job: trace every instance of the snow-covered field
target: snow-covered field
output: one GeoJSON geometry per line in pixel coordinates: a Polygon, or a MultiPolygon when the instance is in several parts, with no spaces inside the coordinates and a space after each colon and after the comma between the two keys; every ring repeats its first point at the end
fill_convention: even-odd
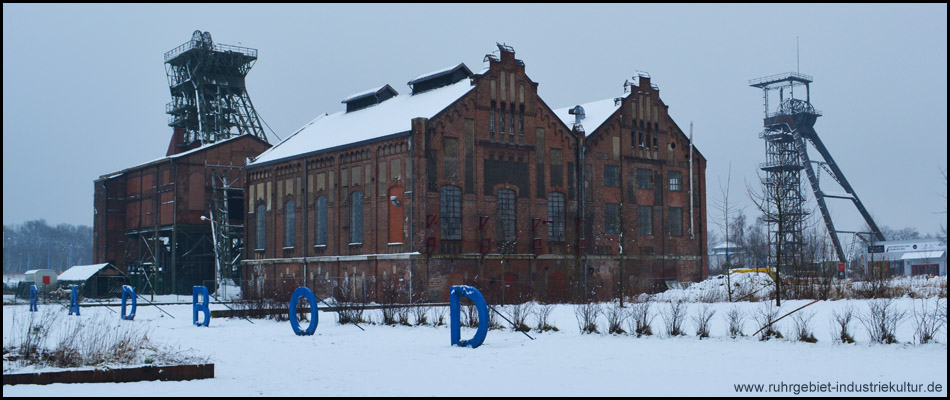
{"type": "MultiPolygon", "coordinates": [[[[665,335],[661,316],[654,318],[652,326],[655,336],[640,338],[628,335],[580,334],[572,305],[558,305],[550,317],[559,332],[531,333],[535,341],[511,329],[490,331],[484,344],[476,349],[451,347],[448,327],[364,325],[365,332],[351,325],[338,325],[334,313],[322,312],[315,336],[295,336],[288,323],[269,320],[213,319],[209,328],[192,326],[190,305],[161,306],[176,318],[172,319],[141,301],[135,321],[121,323],[147,324],[152,330],[151,339],[194,351],[215,363],[215,379],[180,382],[151,382],[112,384],[68,384],[4,386],[3,396],[116,396],[139,395],[192,396],[270,395],[276,396],[397,395],[633,395],[736,395],[735,384],[789,384],[923,384],[924,389],[933,382],[942,386],[942,392],[923,394],[947,396],[947,336],[945,328],[937,335],[937,343],[912,345],[915,324],[910,317],[897,328],[898,345],[869,344],[867,333],[857,320],[851,325],[857,344],[834,344],[830,320],[833,311],[852,303],[859,311],[866,311],[866,301],[823,301],[805,309],[816,314],[811,323],[818,342],[813,344],[782,339],[763,342],[751,337],[728,338],[725,313],[735,304],[751,315],[762,303],[713,303],[712,338],[699,340],[691,318],[684,325],[690,336],[670,338],[665,335]]],[[[27,305],[3,306],[3,337],[6,345],[14,313],[27,313],[27,305]]],[[[119,318],[103,307],[83,308],[81,318],[119,318]]],[[[793,325],[790,317],[778,322],[779,328],[788,338],[793,325]]],[[[797,300],[783,302],[783,314],[809,302],[797,300]]],[[[895,300],[901,309],[910,310],[916,300],[906,298],[895,300]]],[[[749,336],[759,327],[748,317],[743,330],[749,336]]],[[[692,303],[688,313],[695,314],[702,304],[692,303]]],[[[463,328],[462,338],[472,337],[474,330],[463,328]]],[[[603,315],[598,324],[602,333],[607,327],[603,315]]],[[[669,305],[658,302],[653,311],[660,311],[669,305]]],[[[67,311],[56,304],[41,307],[59,307],[65,319],[67,311]]]]}

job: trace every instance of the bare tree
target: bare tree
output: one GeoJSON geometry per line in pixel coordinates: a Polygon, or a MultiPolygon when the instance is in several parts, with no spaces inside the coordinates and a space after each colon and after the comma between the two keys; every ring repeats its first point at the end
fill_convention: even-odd
{"type": "MultiPolygon", "coordinates": [[[[722,199],[714,203],[714,207],[717,212],[717,217],[712,220],[724,233],[724,241],[726,248],[726,261],[722,268],[726,276],[728,300],[732,302],[731,270],[732,265],[731,258],[730,226],[732,221],[729,216],[741,213],[741,209],[734,204],[730,204],[731,170],[731,164],[730,162],[725,188],[723,185],[720,178],[719,183],[719,187],[722,197],[722,199]]],[[[744,225],[745,218],[743,216],[740,223],[744,225]]]]}

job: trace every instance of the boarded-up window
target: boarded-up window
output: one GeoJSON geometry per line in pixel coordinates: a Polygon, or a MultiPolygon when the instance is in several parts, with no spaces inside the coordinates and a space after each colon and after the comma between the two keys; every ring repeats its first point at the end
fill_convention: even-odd
{"type": "Polygon", "coordinates": [[[381,195],[385,194],[385,190],[388,179],[388,175],[386,173],[386,162],[384,161],[379,162],[378,181],[379,188],[378,193],[381,195]]]}
{"type": "Polygon", "coordinates": [[[552,148],[550,151],[551,160],[550,173],[550,184],[553,186],[563,186],[563,168],[562,163],[563,157],[561,149],[552,148]]]}
{"type": "Polygon", "coordinates": [[[443,240],[461,240],[461,189],[456,186],[444,186],[441,188],[440,203],[441,234],[443,240]]]}
{"type": "Polygon", "coordinates": [[[354,187],[355,186],[361,185],[362,179],[362,168],[360,165],[356,165],[351,168],[352,175],[352,179],[351,183],[354,187]]]}
{"type": "Polygon", "coordinates": [[[249,194],[248,199],[248,207],[249,213],[253,213],[254,212],[254,208],[253,206],[255,202],[255,185],[251,184],[252,185],[248,185],[249,194]]]}
{"type": "Polygon", "coordinates": [[[474,119],[465,119],[464,136],[464,144],[465,170],[464,174],[465,178],[465,192],[467,193],[474,194],[475,185],[474,184],[474,172],[475,168],[474,149],[474,119]]]}
{"type": "Polygon", "coordinates": [[[459,172],[458,171],[458,138],[443,137],[444,155],[443,178],[446,179],[458,179],[459,172]]]}
{"type": "Polygon", "coordinates": [[[548,195],[548,219],[550,222],[548,231],[549,233],[549,241],[565,241],[565,202],[564,195],[561,193],[553,192],[548,195]]]}
{"type": "Polygon", "coordinates": [[[544,128],[536,128],[536,161],[537,165],[536,169],[537,173],[536,184],[536,197],[540,198],[544,198],[546,192],[545,179],[544,173],[546,152],[545,133],[544,128]]]}
{"type": "Polygon", "coordinates": [[[401,164],[400,159],[392,159],[390,162],[391,177],[393,180],[397,180],[401,179],[401,164]]]}
{"type": "Polygon", "coordinates": [[[620,137],[616,136],[612,137],[612,146],[613,160],[616,161],[620,161],[620,137]]]}
{"type": "Polygon", "coordinates": [[[325,190],[326,190],[326,173],[321,172],[316,175],[316,191],[319,192],[325,190]]]}

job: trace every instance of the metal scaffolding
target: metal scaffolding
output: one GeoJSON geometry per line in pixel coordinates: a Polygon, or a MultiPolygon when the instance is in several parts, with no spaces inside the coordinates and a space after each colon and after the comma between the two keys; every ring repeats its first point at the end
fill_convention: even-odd
{"type": "Polygon", "coordinates": [[[764,130],[759,135],[766,143],[766,161],[759,167],[768,174],[765,182],[766,190],[778,196],[768,196],[770,210],[783,210],[789,217],[781,221],[769,220],[770,265],[773,265],[776,246],[781,245],[784,254],[782,264],[778,269],[801,264],[802,228],[806,214],[803,208],[804,201],[800,176],[801,171],[805,171],[840,264],[847,261],[838,233],[854,233],[837,231],[826,203],[827,198],[850,200],[862,215],[876,240],[884,240],[883,236],[875,223],[814,129],[814,125],[821,112],[815,109],[810,102],[810,90],[811,76],[792,72],[757,79],[749,81],[750,86],[762,89],[764,102],[764,130]],[[817,164],[845,190],[845,194],[833,194],[824,192],[819,185],[819,176],[811,164],[817,164]],[[769,113],[769,91],[778,91],[779,106],[776,112],[769,113]],[[806,142],[810,142],[820,155],[822,161],[812,161],[808,154],[806,142]],[[804,86],[805,100],[794,98],[794,88],[804,86]]]}
{"type": "Polygon", "coordinates": [[[213,43],[209,32],[195,31],[191,40],[165,53],[164,57],[172,101],[166,105],[166,113],[170,115],[169,126],[184,130],[184,148],[193,148],[196,144],[203,145],[246,134],[255,135],[266,142],[267,138],[262,128],[260,117],[255,110],[246,90],[245,77],[257,59],[257,49],[213,43]]]}

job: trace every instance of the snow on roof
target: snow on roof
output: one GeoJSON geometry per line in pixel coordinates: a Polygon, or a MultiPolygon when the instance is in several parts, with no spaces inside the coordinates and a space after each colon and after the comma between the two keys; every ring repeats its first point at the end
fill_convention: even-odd
{"type": "Polygon", "coordinates": [[[58,276],[58,280],[63,281],[85,281],[87,280],[102,269],[109,265],[108,263],[101,263],[103,264],[85,265],[73,266],[58,276]]]}
{"type": "Polygon", "coordinates": [[[396,94],[399,94],[388,84],[386,84],[381,86],[370,89],[348,96],[341,101],[341,103],[345,103],[367,96],[376,94],[380,92],[388,87],[390,90],[396,94]]]}
{"type": "Polygon", "coordinates": [[[110,179],[121,175],[126,171],[132,170],[155,163],[167,160],[181,157],[207,149],[213,146],[218,145],[247,136],[254,136],[250,134],[246,134],[242,135],[236,136],[230,138],[212,143],[208,143],[193,149],[169,156],[166,156],[159,158],[127,168],[117,172],[100,176],[100,179],[110,179]]]}
{"type": "MultiPolygon", "coordinates": [[[[620,108],[620,104],[614,101],[615,98],[609,98],[580,105],[584,108],[585,118],[580,121],[585,131],[588,136],[604,123],[610,116],[620,108]]],[[[569,127],[574,126],[575,116],[568,113],[574,106],[554,110],[555,114],[569,127]]],[[[625,97],[630,94],[626,94],[621,97],[625,97]]]]}
{"type": "Polygon", "coordinates": [[[375,106],[348,113],[341,111],[331,114],[323,114],[307,124],[292,135],[256,158],[249,166],[259,165],[281,159],[328,149],[394,134],[406,132],[411,129],[411,119],[418,117],[431,118],[474,88],[467,79],[456,83],[410,96],[397,96],[375,106]]]}
{"type": "Polygon", "coordinates": [[[455,65],[420,75],[414,78],[407,83],[410,85],[412,85],[417,82],[428,78],[444,74],[455,70],[458,68],[465,68],[471,75],[471,72],[464,63],[460,63],[455,65]]]}
{"type": "Polygon", "coordinates": [[[903,254],[900,259],[902,260],[913,259],[938,259],[943,257],[945,251],[925,251],[923,252],[908,252],[903,254]]]}

